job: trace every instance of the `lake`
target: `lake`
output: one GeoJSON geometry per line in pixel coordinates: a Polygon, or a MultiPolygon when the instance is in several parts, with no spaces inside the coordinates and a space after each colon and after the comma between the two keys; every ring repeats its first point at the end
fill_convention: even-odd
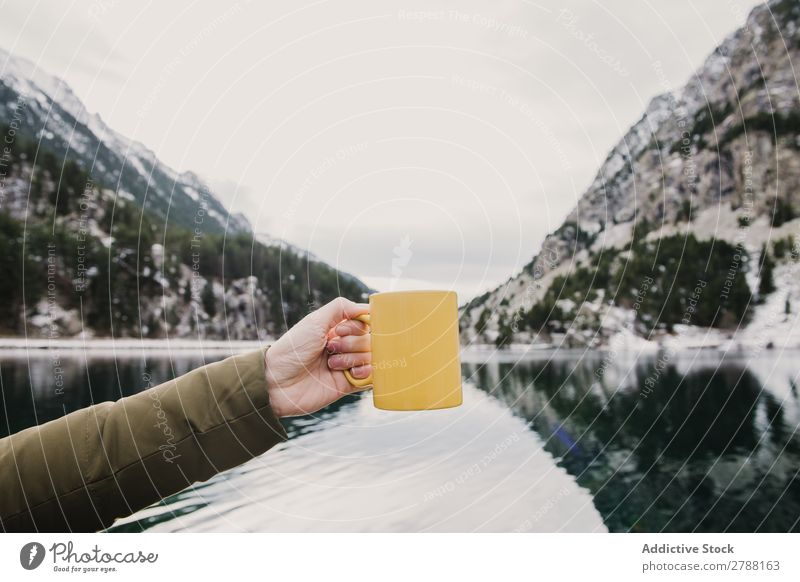
{"type": "MultiPolygon", "coordinates": [[[[313,416],[289,419],[284,423],[291,438],[260,457],[117,522],[110,531],[660,531],[800,531],[800,397],[797,384],[800,352],[723,353],[710,350],[642,355],[603,352],[539,351],[525,354],[470,350],[463,354],[464,405],[455,409],[415,413],[386,412],[373,408],[370,393],[348,397],[313,416]]],[[[145,389],[144,372],[160,383],[204,363],[189,350],[96,352],[31,350],[0,352],[0,434],[5,435],[99,401],[114,399],[145,389]]],[[[217,351],[204,359],[206,363],[225,356],[217,351]]]]}

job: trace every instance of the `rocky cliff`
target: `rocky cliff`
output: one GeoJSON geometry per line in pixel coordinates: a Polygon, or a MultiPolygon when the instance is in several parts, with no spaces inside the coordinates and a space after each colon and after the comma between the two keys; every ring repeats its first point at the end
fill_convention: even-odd
{"type": "Polygon", "coordinates": [[[796,263],[800,228],[800,99],[795,64],[800,64],[800,3],[788,0],[775,0],[753,10],[744,26],[726,39],[709,57],[684,87],[654,97],[639,121],[618,142],[563,225],[545,238],[539,252],[524,269],[499,287],[462,307],[462,334],[465,342],[522,342],[580,346],[605,344],[621,335],[651,339],[688,332],[695,326],[714,328],[718,337],[742,337],[769,318],[773,326],[788,325],[800,304],[796,263]]]}

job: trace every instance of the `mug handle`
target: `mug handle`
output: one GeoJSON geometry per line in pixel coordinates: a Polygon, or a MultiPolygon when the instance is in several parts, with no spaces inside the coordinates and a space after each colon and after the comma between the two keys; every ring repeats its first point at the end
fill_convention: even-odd
{"type": "MultiPolygon", "coordinates": [[[[371,373],[367,378],[361,379],[357,379],[352,376],[349,369],[343,370],[343,371],[343,372],[348,382],[353,386],[359,388],[365,387],[373,383],[373,374],[371,373]]],[[[352,319],[357,320],[369,325],[370,323],[370,314],[362,314],[352,319]]]]}

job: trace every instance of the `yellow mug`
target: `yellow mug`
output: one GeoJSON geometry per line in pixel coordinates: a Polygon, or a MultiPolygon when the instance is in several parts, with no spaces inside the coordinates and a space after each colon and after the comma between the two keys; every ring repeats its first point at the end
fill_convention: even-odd
{"type": "Polygon", "coordinates": [[[370,314],[355,318],[368,324],[370,328],[373,372],[367,379],[355,379],[348,370],[344,372],[349,382],[356,387],[373,386],[374,405],[380,409],[400,411],[430,410],[460,406],[462,401],[457,295],[452,291],[398,291],[372,294],[369,298],[370,314]]]}

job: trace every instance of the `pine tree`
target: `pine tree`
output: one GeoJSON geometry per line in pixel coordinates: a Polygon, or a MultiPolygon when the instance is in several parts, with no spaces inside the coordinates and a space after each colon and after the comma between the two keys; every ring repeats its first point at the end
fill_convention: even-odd
{"type": "Polygon", "coordinates": [[[498,322],[498,334],[495,340],[495,344],[499,349],[510,343],[513,339],[513,331],[508,323],[504,314],[500,314],[498,322]]]}
{"type": "Polygon", "coordinates": [[[204,310],[209,317],[212,318],[216,315],[216,299],[213,290],[213,285],[211,281],[208,281],[204,287],[201,297],[204,310]]]}
{"type": "Polygon", "coordinates": [[[767,295],[775,290],[774,277],[773,278],[774,263],[767,250],[766,244],[762,246],[761,257],[760,279],[759,284],[759,299],[763,301],[767,295]]]}

